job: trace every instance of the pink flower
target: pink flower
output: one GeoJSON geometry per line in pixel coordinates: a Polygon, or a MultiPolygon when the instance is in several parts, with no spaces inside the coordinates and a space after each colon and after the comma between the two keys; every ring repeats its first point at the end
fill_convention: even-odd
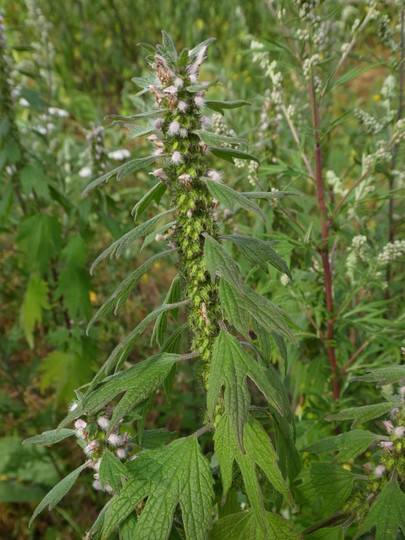
{"type": "Polygon", "coordinates": [[[182,88],[184,84],[184,82],[182,78],[180,77],[176,77],[175,81],[174,79],[174,84],[176,87],[177,88],[182,88]]]}
{"type": "Polygon", "coordinates": [[[201,119],[201,125],[203,128],[208,127],[211,125],[211,120],[210,118],[206,116],[202,116],[201,119]]]}
{"type": "Polygon", "coordinates": [[[178,107],[179,111],[183,113],[187,110],[188,106],[187,102],[183,100],[180,100],[178,103],[178,107]]]}
{"type": "Polygon", "coordinates": [[[388,434],[392,434],[391,433],[393,429],[393,423],[390,421],[383,421],[384,426],[388,434]]]}
{"type": "Polygon", "coordinates": [[[205,103],[205,101],[203,97],[198,95],[194,97],[194,102],[197,107],[199,109],[203,107],[205,103]]]}
{"type": "Polygon", "coordinates": [[[222,177],[222,174],[219,172],[215,170],[211,169],[212,170],[209,170],[207,174],[209,178],[216,182],[220,182],[222,177]]]}
{"type": "Polygon", "coordinates": [[[125,459],[126,457],[126,450],[122,448],[118,448],[120,449],[117,449],[116,453],[119,459],[125,459]]]}
{"type": "Polygon", "coordinates": [[[380,465],[379,465],[375,468],[374,473],[377,478],[379,478],[384,474],[385,470],[385,466],[382,464],[380,465]]]}
{"type": "Polygon", "coordinates": [[[405,430],[405,426],[399,426],[394,429],[394,433],[397,437],[402,438],[404,436],[405,430]]]}
{"type": "Polygon", "coordinates": [[[185,183],[189,183],[192,179],[190,175],[186,173],[179,176],[179,180],[183,181],[185,183]]]}
{"type": "Polygon", "coordinates": [[[175,135],[179,133],[180,129],[180,125],[178,121],[174,121],[170,123],[168,130],[169,135],[175,135]]]}
{"type": "Polygon", "coordinates": [[[393,442],[391,441],[382,441],[378,444],[383,448],[384,448],[388,451],[393,448],[393,442]]]}
{"type": "Polygon", "coordinates": [[[91,457],[98,448],[99,446],[99,442],[98,440],[94,440],[87,444],[83,451],[89,457],[91,457]]]}
{"type": "Polygon", "coordinates": [[[158,118],[154,121],[154,125],[155,129],[161,129],[164,123],[164,120],[162,118],[158,118]]]}
{"type": "Polygon", "coordinates": [[[149,174],[153,176],[162,179],[160,180],[165,180],[167,179],[167,175],[166,174],[163,170],[162,168],[158,168],[160,169],[156,169],[150,173],[149,174]]]}
{"type": "Polygon", "coordinates": [[[105,431],[108,429],[110,421],[109,423],[109,421],[106,417],[102,416],[100,416],[97,421],[97,422],[101,429],[102,429],[105,431]]]}
{"type": "Polygon", "coordinates": [[[99,480],[95,480],[92,485],[93,488],[97,491],[101,490],[102,488],[101,484],[99,480]]]}
{"type": "Polygon", "coordinates": [[[81,419],[77,419],[74,425],[75,425],[75,428],[78,429],[84,430],[87,426],[87,423],[83,420],[81,419]]]}
{"type": "Polygon", "coordinates": [[[112,433],[108,438],[107,441],[113,446],[120,446],[122,443],[122,438],[117,434],[112,433]]]}
{"type": "Polygon", "coordinates": [[[171,95],[176,95],[178,90],[176,86],[172,85],[164,89],[164,93],[171,95]]]}

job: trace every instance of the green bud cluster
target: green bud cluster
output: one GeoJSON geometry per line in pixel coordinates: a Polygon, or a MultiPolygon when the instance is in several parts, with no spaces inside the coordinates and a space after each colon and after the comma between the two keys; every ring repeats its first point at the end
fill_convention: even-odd
{"type": "Polygon", "coordinates": [[[214,213],[217,203],[208,190],[204,178],[216,171],[210,171],[205,155],[206,149],[196,132],[204,128],[204,121],[208,121],[200,112],[204,99],[204,90],[190,93],[187,88],[195,84],[200,64],[204,58],[205,49],[202,49],[197,59],[193,58],[191,62],[180,66],[169,65],[166,59],[156,53],[152,63],[162,84],[161,88],[151,87],[157,102],[164,111],[164,115],[155,122],[159,138],[155,136],[149,139],[156,145],[156,153],[166,158],[162,167],[153,173],[166,183],[170,192],[172,206],[177,209],[175,214],[176,226],[172,240],[180,252],[179,272],[182,278],[184,299],[190,300],[188,315],[188,324],[192,335],[191,350],[200,354],[204,362],[209,362],[215,339],[218,333],[218,320],[222,318],[219,306],[219,291],[217,282],[212,282],[204,261],[204,249],[205,233],[218,240],[218,227],[214,218],[214,213]]]}

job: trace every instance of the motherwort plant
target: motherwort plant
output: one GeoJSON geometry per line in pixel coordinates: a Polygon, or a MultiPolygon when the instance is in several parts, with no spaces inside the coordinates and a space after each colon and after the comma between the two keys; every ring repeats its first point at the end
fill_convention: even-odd
{"type": "Polygon", "coordinates": [[[248,104],[242,101],[215,101],[206,99],[206,91],[218,82],[198,82],[200,68],[212,39],[178,54],[170,38],[163,32],[163,43],[155,47],[146,45],[151,72],[133,81],[153,97],[154,105],[149,111],[123,118],[132,137],[145,136],[154,148],[151,155],[132,160],[97,178],[86,187],[85,193],[113,177],[118,179],[153,165],[150,175],[157,181],[131,211],[136,222],[153,202],[167,201],[167,210],[136,226],[104,251],[92,265],[91,271],[109,255],[118,257],[137,240],[144,237],[143,249],[155,241],[168,245],[128,275],[96,313],[89,325],[122,306],[144,273],[159,259],[178,255],[178,271],[161,306],[149,313],[113,351],[85,391],[79,390],[67,416],[57,429],[28,440],[42,444],[50,444],[75,434],[88,459],[84,464],[66,477],[46,496],[34,512],[33,520],[48,504],[52,509],[72,486],[83,469],[93,468],[94,488],[110,492],[112,496],[87,536],[106,538],[119,526],[120,537],[141,539],[174,537],[201,540],[209,537],[232,537],[232,531],[247,530],[256,538],[274,538],[276,533],[300,538],[293,525],[271,511],[279,511],[284,501],[295,506],[285,476],[292,478],[299,473],[300,462],[294,446],[294,421],[280,376],[257,345],[271,342],[285,356],[285,338],[294,342],[285,312],[244,283],[239,267],[226,245],[233,245],[254,265],[268,271],[268,263],[289,276],[289,268],[273,249],[274,243],[238,234],[222,236],[216,210],[221,204],[233,212],[240,207],[264,221],[265,215],[256,200],[283,197],[282,191],[240,193],[223,183],[221,173],[211,164],[211,158],[220,158],[232,163],[235,159],[258,160],[244,150],[245,141],[234,136],[219,134],[210,129],[211,121],[204,113],[209,109],[219,113],[248,104]],[[173,383],[177,366],[186,361],[200,362],[199,376],[207,394],[207,405],[202,428],[192,435],[165,444],[176,436],[161,430],[147,430],[146,417],[161,384],[167,391],[173,383]],[[156,355],[132,365],[127,362],[137,340],[152,321],[156,321],[151,341],[160,348],[156,355]],[[210,461],[204,456],[198,440],[203,434],[212,432],[216,458],[210,461]],[[252,380],[268,404],[252,405],[247,379],[252,380]],[[169,333],[168,318],[185,321],[169,333]],[[274,437],[270,438],[263,426],[263,422],[270,426],[274,437]],[[233,502],[223,506],[228,496],[233,502]],[[76,429],[65,428],[73,422],[76,429]],[[238,501],[244,501],[245,512],[238,501]]]}

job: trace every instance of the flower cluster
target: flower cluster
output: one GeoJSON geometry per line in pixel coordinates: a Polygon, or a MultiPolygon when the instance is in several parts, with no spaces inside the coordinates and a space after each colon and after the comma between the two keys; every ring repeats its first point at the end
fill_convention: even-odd
{"type": "Polygon", "coordinates": [[[377,258],[377,263],[379,267],[384,267],[394,261],[399,259],[405,255],[405,240],[395,240],[394,242],[390,242],[385,245],[382,251],[377,258]]]}
{"type": "MultiPolygon", "coordinates": [[[[106,434],[110,425],[110,421],[113,411],[113,407],[107,407],[101,415],[87,422],[81,418],[77,419],[74,424],[77,440],[87,458],[91,460],[90,466],[94,471],[94,477],[93,488],[96,490],[103,490],[109,493],[113,493],[111,486],[107,483],[102,486],[99,476],[99,470],[103,454],[106,449],[113,451],[120,460],[132,460],[136,458],[134,451],[134,445],[129,442],[129,434],[126,432],[120,434],[120,426],[116,427],[110,434],[106,434]]],[[[73,402],[70,408],[71,413],[77,407],[77,403],[73,402]]]]}

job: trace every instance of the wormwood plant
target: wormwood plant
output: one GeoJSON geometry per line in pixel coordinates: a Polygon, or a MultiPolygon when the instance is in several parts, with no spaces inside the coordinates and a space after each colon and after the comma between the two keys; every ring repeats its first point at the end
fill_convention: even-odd
{"type": "Polygon", "coordinates": [[[221,235],[221,224],[216,219],[216,209],[221,204],[233,211],[239,207],[264,220],[265,216],[256,200],[283,197],[283,191],[239,193],[222,182],[221,173],[211,166],[211,156],[232,162],[236,159],[258,160],[244,150],[245,140],[216,134],[210,130],[210,119],[202,114],[203,108],[221,112],[247,105],[244,101],[214,101],[205,99],[206,90],[219,82],[198,82],[199,70],[212,39],[178,54],[169,36],[163,32],[163,43],[156,47],[145,45],[151,72],[133,81],[146,93],[152,94],[155,104],[149,111],[123,118],[132,137],[146,136],[155,149],[151,155],[132,160],[90,182],[84,194],[113,177],[119,179],[157,163],[151,174],[158,181],[134,207],[132,213],[136,222],[153,201],[158,204],[166,197],[168,209],[136,226],[106,249],[93,263],[91,271],[109,255],[118,257],[142,236],[144,249],[155,240],[168,243],[167,248],[151,257],[125,279],[99,309],[88,326],[122,306],[142,276],[158,259],[178,255],[178,271],[161,306],[150,312],[112,352],[89,385],[76,391],[78,397],[57,429],[26,440],[42,445],[53,444],[74,434],[88,459],[52,489],[35,510],[31,521],[47,506],[54,507],[69,490],[84,469],[93,469],[95,489],[110,492],[111,498],[88,533],[89,538],[108,538],[118,526],[121,538],[148,539],[183,538],[199,540],[209,538],[241,538],[247,531],[250,538],[300,538],[293,525],[276,514],[283,504],[295,506],[286,478],[298,475],[300,462],[294,447],[294,421],[280,376],[260,351],[257,344],[266,343],[270,335],[283,356],[285,349],[284,338],[294,341],[285,312],[244,283],[240,269],[226,246],[234,244],[245,258],[266,270],[269,264],[289,275],[289,268],[273,249],[273,243],[238,234],[221,235]],[[199,377],[207,395],[207,407],[201,428],[191,436],[173,439],[176,435],[163,430],[147,430],[146,417],[161,384],[169,394],[177,369],[182,362],[200,362],[199,377]],[[127,359],[136,342],[152,321],[156,321],[151,339],[160,349],[154,356],[131,365],[127,359]],[[212,433],[216,459],[204,455],[198,439],[206,433],[212,433]],[[247,378],[254,382],[267,403],[265,407],[252,406],[247,378]],[[177,321],[175,331],[168,332],[168,315],[177,321]],[[274,437],[270,438],[262,423],[271,427],[274,437]],[[67,428],[73,422],[76,429],[67,428]]]}

